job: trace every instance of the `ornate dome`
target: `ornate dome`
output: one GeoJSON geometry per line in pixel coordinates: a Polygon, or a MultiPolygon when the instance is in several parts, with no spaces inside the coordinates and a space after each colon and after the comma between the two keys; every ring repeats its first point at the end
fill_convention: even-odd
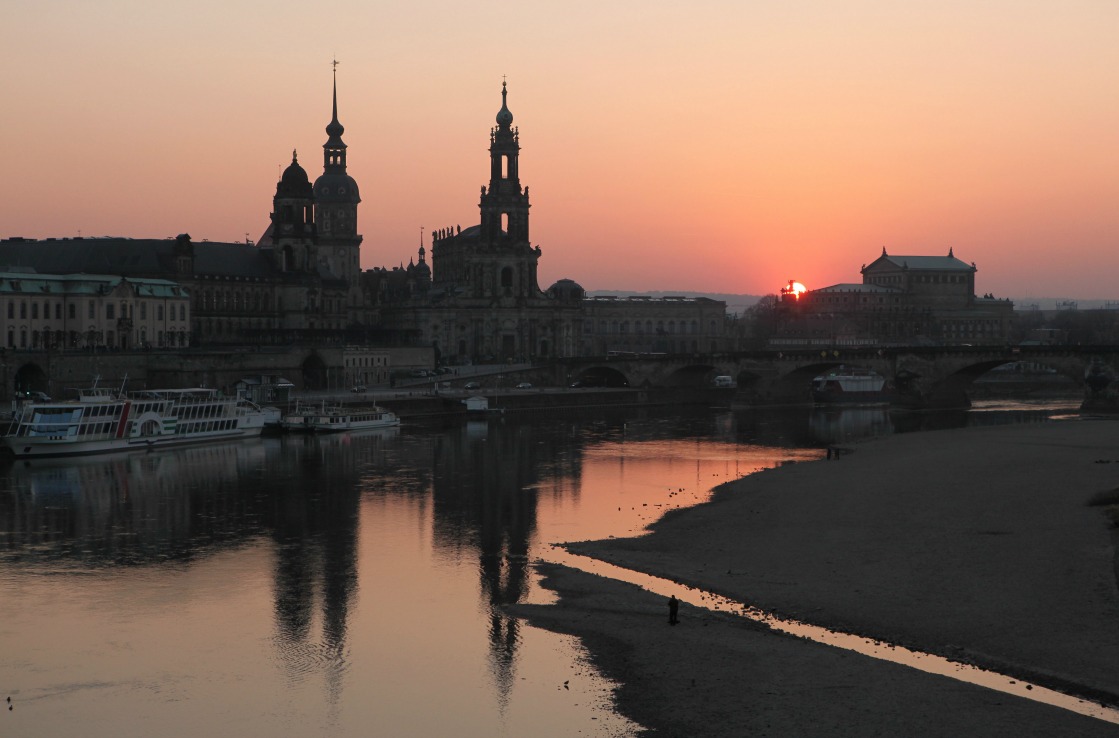
{"type": "Polygon", "coordinates": [[[506,103],[507,93],[506,84],[503,80],[502,91],[502,106],[496,117],[496,121],[498,125],[504,128],[510,126],[513,121],[513,116],[506,103]]]}
{"type": "Polygon", "coordinates": [[[585,296],[585,291],[583,287],[572,279],[560,279],[547,289],[546,293],[549,297],[564,302],[577,302],[582,300],[585,296]]]}
{"type": "Polygon", "coordinates": [[[285,169],[277,186],[277,197],[311,198],[312,194],[311,186],[306,172],[298,163],[296,153],[293,149],[293,156],[292,163],[285,169]]]}

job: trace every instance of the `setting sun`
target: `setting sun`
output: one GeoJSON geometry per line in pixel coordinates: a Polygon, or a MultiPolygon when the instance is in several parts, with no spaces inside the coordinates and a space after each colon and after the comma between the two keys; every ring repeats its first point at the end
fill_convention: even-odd
{"type": "Polygon", "coordinates": [[[787,286],[786,286],[781,289],[781,293],[783,297],[790,297],[793,299],[799,300],[801,295],[802,294],[808,291],[805,285],[797,281],[790,280],[787,286]]]}

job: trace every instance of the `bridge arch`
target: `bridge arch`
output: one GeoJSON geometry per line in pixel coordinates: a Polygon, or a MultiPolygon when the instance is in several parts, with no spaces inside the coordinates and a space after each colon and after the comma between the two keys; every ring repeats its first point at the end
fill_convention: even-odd
{"type": "Polygon", "coordinates": [[[664,386],[676,388],[699,388],[711,386],[714,377],[725,372],[708,363],[696,363],[682,366],[670,372],[663,380],[664,386]]]}
{"type": "Polygon", "coordinates": [[[614,367],[599,365],[592,365],[584,368],[572,377],[572,386],[579,387],[604,387],[619,388],[631,386],[630,379],[626,374],[614,367]]]}
{"type": "Polygon", "coordinates": [[[21,366],[13,375],[13,391],[17,394],[33,391],[37,391],[49,394],[49,381],[46,372],[37,364],[32,361],[21,366]]]}
{"type": "Polygon", "coordinates": [[[326,364],[321,357],[313,353],[302,362],[301,369],[303,377],[303,388],[306,390],[313,390],[326,389],[328,376],[326,364]]]}

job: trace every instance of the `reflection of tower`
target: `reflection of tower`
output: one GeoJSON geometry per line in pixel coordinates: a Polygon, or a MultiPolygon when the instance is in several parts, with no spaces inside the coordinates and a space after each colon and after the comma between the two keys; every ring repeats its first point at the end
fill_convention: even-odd
{"type": "MultiPolygon", "coordinates": [[[[458,552],[466,543],[478,547],[480,592],[488,606],[490,662],[500,704],[504,705],[512,688],[520,622],[506,615],[503,606],[523,600],[528,593],[530,580],[528,555],[536,533],[539,480],[577,475],[578,455],[570,429],[560,424],[549,427],[489,425],[485,435],[478,435],[471,426],[462,428],[456,436],[445,436],[435,450],[433,462],[433,492],[436,547],[458,552]]],[[[564,494],[574,488],[561,484],[564,494]]]]}
{"type": "Polygon", "coordinates": [[[291,438],[281,459],[289,466],[285,474],[292,482],[275,492],[273,529],[277,548],[274,609],[277,622],[277,649],[294,677],[322,668],[326,672],[328,694],[332,704],[341,696],[343,675],[345,671],[347,623],[351,602],[357,589],[357,526],[360,492],[353,482],[355,462],[352,454],[347,456],[342,448],[332,450],[330,467],[323,465],[317,438],[291,438]],[[316,593],[321,601],[321,640],[315,643],[313,633],[316,593]]]}

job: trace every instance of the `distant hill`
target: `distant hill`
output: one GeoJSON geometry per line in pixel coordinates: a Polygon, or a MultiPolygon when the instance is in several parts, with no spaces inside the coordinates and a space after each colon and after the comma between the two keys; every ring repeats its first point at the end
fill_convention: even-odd
{"type": "Polygon", "coordinates": [[[588,290],[587,294],[594,297],[609,296],[627,297],[634,296],[667,297],[667,296],[700,297],[723,301],[727,304],[727,312],[733,314],[739,314],[759,300],[761,295],[722,293],[714,293],[683,291],[644,291],[622,290],[588,290]]]}

